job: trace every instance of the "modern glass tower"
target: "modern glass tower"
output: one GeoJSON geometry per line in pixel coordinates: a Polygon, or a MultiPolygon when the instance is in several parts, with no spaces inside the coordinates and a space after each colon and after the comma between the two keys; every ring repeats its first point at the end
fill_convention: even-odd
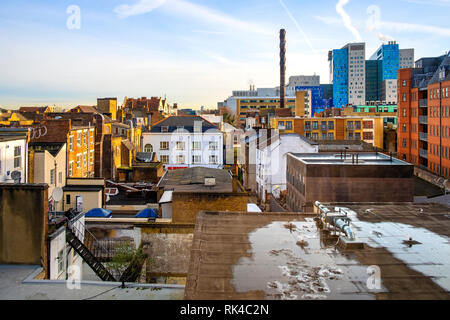
{"type": "Polygon", "coordinates": [[[333,83],[333,98],[334,106],[340,108],[348,104],[348,48],[343,48],[341,49],[337,49],[332,51],[332,57],[333,83]]]}

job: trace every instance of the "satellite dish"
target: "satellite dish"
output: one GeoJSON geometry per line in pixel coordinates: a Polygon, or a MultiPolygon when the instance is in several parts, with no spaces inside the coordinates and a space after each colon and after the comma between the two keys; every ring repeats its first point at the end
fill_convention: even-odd
{"type": "Polygon", "coordinates": [[[13,179],[15,183],[20,183],[21,179],[21,172],[19,171],[13,171],[11,174],[11,178],[13,179]]]}
{"type": "Polygon", "coordinates": [[[53,190],[52,195],[52,197],[54,201],[58,202],[62,200],[63,196],[63,189],[59,187],[57,187],[53,190]]]}

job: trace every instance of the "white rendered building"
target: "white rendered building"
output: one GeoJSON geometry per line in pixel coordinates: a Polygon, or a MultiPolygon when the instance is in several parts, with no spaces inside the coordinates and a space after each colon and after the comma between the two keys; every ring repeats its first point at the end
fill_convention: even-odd
{"type": "Polygon", "coordinates": [[[318,144],[304,137],[297,134],[284,134],[280,135],[277,133],[270,141],[262,142],[256,150],[256,191],[258,196],[262,202],[266,202],[266,194],[272,194],[275,198],[279,198],[282,192],[286,190],[286,155],[291,152],[294,153],[318,153],[318,144]]]}
{"type": "Polygon", "coordinates": [[[0,183],[13,183],[18,182],[23,183],[27,183],[28,165],[28,152],[27,135],[28,129],[11,129],[8,128],[4,129],[0,129],[0,183]]]}
{"type": "Polygon", "coordinates": [[[216,126],[199,116],[171,116],[161,121],[152,127],[150,132],[142,134],[143,145],[146,152],[155,152],[159,161],[163,162],[166,170],[170,170],[179,168],[202,167],[215,168],[222,169],[224,161],[223,156],[223,134],[216,126]]]}

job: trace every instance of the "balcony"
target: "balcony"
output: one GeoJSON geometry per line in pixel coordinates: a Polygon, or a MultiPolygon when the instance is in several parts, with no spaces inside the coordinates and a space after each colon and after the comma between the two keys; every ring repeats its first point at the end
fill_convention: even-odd
{"type": "Polygon", "coordinates": [[[420,99],[419,102],[419,107],[426,108],[428,107],[428,99],[420,99]]]}
{"type": "Polygon", "coordinates": [[[419,132],[419,138],[422,142],[423,141],[427,142],[428,141],[427,136],[428,138],[428,134],[427,133],[419,132]]]}
{"type": "Polygon", "coordinates": [[[422,124],[428,124],[428,116],[419,116],[419,123],[422,124]]]}
{"type": "Polygon", "coordinates": [[[427,150],[421,149],[419,149],[419,155],[423,158],[429,159],[428,158],[428,154],[427,150]]]}

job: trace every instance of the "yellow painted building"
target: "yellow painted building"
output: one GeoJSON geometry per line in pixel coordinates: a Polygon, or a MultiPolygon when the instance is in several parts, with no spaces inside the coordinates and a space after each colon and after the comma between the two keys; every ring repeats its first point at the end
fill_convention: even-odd
{"type": "Polygon", "coordinates": [[[112,118],[113,120],[117,120],[117,98],[108,98],[100,99],[101,98],[97,99],[97,108],[101,113],[106,114],[112,118]]]}
{"type": "Polygon", "coordinates": [[[297,118],[291,117],[287,118],[282,117],[271,119],[271,128],[280,130],[280,134],[295,133],[302,135],[313,140],[362,140],[378,148],[383,149],[384,135],[384,128],[383,117],[341,117],[319,118],[297,118]]]}
{"type": "Polygon", "coordinates": [[[4,113],[0,114],[0,125],[5,126],[10,126],[13,124],[17,124],[20,126],[31,126],[34,124],[34,120],[30,120],[21,114],[17,112],[7,112],[9,113],[4,113]]]}
{"type": "MultiPolygon", "coordinates": [[[[237,110],[237,118],[239,124],[244,124],[248,113],[257,112],[261,110],[269,109],[280,108],[280,97],[248,97],[236,100],[237,110]]],[[[286,97],[286,107],[292,109],[295,113],[296,107],[296,99],[293,97],[286,97]]]]}

